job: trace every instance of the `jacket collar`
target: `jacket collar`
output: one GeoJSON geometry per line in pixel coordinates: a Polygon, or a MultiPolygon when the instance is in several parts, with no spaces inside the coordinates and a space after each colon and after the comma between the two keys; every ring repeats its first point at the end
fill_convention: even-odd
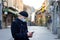
{"type": "Polygon", "coordinates": [[[26,23],[24,22],[18,18],[16,18],[16,22],[17,21],[21,23],[26,23]]]}

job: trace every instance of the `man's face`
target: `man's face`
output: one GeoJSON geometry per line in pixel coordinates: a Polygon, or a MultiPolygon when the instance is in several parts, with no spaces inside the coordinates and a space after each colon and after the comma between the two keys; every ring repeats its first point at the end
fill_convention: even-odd
{"type": "Polygon", "coordinates": [[[27,17],[25,17],[21,15],[19,15],[19,19],[23,21],[24,22],[26,22],[27,17]]]}
{"type": "Polygon", "coordinates": [[[26,19],[27,18],[21,15],[21,19],[22,18],[26,19]]]}

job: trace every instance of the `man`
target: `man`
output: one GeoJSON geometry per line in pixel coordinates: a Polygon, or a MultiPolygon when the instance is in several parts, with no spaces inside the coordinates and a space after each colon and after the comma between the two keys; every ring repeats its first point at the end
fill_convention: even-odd
{"type": "Polygon", "coordinates": [[[17,18],[12,22],[11,27],[11,32],[14,39],[15,40],[29,40],[29,37],[32,37],[33,33],[34,32],[28,32],[26,19],[28,17],[28,13],[24,11],[23,11],[19,13],[18,18],[17,18]]]}

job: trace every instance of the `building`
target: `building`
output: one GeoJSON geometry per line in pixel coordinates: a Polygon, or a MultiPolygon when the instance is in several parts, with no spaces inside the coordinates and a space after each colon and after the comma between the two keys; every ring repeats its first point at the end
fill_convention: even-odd
{"type": "Polygon", "coordinates": [[[49,0],[48,2],[49,2],[49,8],[48,8],[49,10],[48,10],[50,14],[53,14],[51,15],[52,16],[52,25],[51,28],[50,28],[53,34],[58,34],[58,38],[60,38],[60,32],[59,31],[60,31],[60,0],[49,0]],[[51,28],[52,28],[52,29],[51,28]]]}
{"type": "Polygon", "coordinates": [[[8,0],[8,7],[13,7],[13,8],[18,10],[19,12],[22,11],[23,11],[23,4],[22,0],[8,0]]]}
{"type": "Polygon", "coordinates": [[[3,28],[10,27],[11,23],[14,19],[18,13],[18,12],[23,11],[23,4],[22,0],[3,0],[3,28]],[[16,14],[16,15],[15,16],[15,14],[16,14]]]}
{"type": "Polygon", "coordinates": [[[40,11],[43,12],[45,12],[43,11],[48,9],[48,3],[49,5],[48,0],[45,0],[42,5],[40,11]]]}
{"type": "Polygon", "coordinates": [[[41,10],[37,10],[35,14],[35,21],[36,25],[40,26],[40,25],[44,26],[46,22],[45,18],[45,14],[41,12],[39,11],[41,10]]]}
{"type": "Polygon", "coordinates": [[[0,0],[0,30],[2,27],[2,0],[0,0]]]}
{"type": "MultiPolygon", "coordinates": [[[[28,14],[29,15],[27,21],[28,19],[28,25],[29,27],[32,21],[32,15],[35,10],[34,8],[24,4],[24,6],[23,10],[27,12],[28,14]]],[[[33,16],[34,16],[34,15],[33,14],[33,16]]]]}
{"type": "Polygon", "coordinates": [[[30,21],[31,19],[31,17],[32,11],[30,6],[24,4],[24,9],[23,10],[27,12],[29,15],[28,17],[30,21]]]}
{"type": "Polygon", "coordinates": [[[36,12],[41,12],[41,14],[36,14],[36,23],[40,25],[42,23],[44,26],[46,22],[45,13],[46,15],[45,10],[47,10],[48,6],[48,0],[45,0],[42,5],[41,8],[36,12]],[[42,21],[40,23],[40,18],[42,21]],[[41,16],[40,17],[40,15],[41,15],[41,16]]]}

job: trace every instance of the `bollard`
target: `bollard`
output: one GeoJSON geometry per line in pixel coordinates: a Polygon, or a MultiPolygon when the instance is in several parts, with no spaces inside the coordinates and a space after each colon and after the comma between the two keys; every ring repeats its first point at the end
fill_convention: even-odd
{"type": "Polygon", "coordinates": [[[60,27],[58,27],[57,33],[58,35],[59,40],[60,38],[60,27]]]}
{"type": "Polygon", "coordinates": [[[0,29],[2,29],[1,23],[1,19],[0,22],[0,29]]]}

